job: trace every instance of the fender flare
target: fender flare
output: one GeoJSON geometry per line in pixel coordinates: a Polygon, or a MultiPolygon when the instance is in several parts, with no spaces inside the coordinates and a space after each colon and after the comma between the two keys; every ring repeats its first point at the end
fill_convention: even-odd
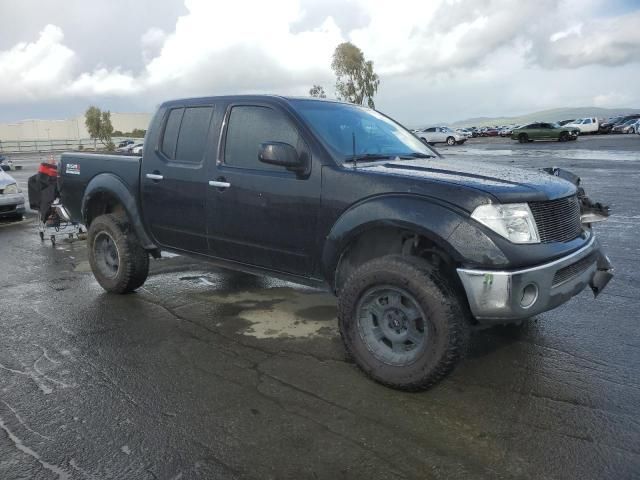
{"type": "Polygon", "coordinates": [[[508,264],[508,260],[499,248],[481,229],[476,227],[463,212],[452,205],[445,204],[430,198],[413,195],[384,195],[362,201],[352,206],[340,216],[331,229],[325,240],[321,260],[322,276],[334,287],[336,270],[344,253],[353,240],[367,230],[378,227],[395,227],[409,230],[427,238],[450,255],[456,263],[468,265],[476,264],[487,266],[503,267],[508,264]]]}
{"type": "Polygon", "coordinates": [[[88,207],[93,197],[98,194],[102,193],[106,193],[116,198],[122,205],[126,213],[130,223],[143,246],[147,250],[157,250],[157,247],[148,236],[141,218],[138,203],[134,195],[123,181],[117,176],[111,173],[102,173],[92,178],[86,187],[81,206],[81,212],[83,221],[87,224],[88,207]]]}

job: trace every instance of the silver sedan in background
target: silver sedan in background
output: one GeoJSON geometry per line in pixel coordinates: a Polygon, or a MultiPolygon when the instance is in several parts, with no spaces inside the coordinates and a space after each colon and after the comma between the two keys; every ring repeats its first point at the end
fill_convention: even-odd
{"type": "Polygon", "coordinates": [[[0,218],[22,218],[25,212],[25,198],[15,179],[4,171],[5,170],[0,169],[0,218]]]}

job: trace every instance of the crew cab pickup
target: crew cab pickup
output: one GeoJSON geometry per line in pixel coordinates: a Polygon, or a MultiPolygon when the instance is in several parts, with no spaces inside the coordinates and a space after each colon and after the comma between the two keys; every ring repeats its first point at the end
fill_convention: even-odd
{"type": "Polygon", "coordinates": [[[347,351],[363,371],[377,381],[394,388],[416,390],[428,388],[451,371],[461,357],[472,327],[519,321],[559,306],[590,285],[597,294],[611,278],[610,267],[590,224],[607,216],[607,209],[588,200],[574,175],[561,170],[527,171],[479,162],[448,161],[397,122],[372,109],[334,101],[263,96],[228,96],[169,101],[162,104],[149,125],[142,156],[63,153],[59,178],[61,197],[71,219],[87,225],[90,266],[99,284],[108,292],[131,293],[146,281],[150,257],[159,258],[162,251],[179,252],[229,268],[327,288],[337,295],[339,328],[347,351]]]}

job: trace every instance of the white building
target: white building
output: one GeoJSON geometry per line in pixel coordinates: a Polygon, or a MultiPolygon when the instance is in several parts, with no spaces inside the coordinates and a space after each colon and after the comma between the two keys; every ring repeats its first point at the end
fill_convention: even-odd
{"type": "MultiPolygon", "coordinates": [[[[0,123],[0,141],[7,142],[66,140],[77,140],[90,138],[85,126],[84,114],[75,118],[64,120],[26,120],[10,123],[0,123]]],[[[147,113],[119,113],[111,112],[111,119],[114,129],[123,132],[130,132],[134,129],[147,130],[152,114],[147,113]]]]}

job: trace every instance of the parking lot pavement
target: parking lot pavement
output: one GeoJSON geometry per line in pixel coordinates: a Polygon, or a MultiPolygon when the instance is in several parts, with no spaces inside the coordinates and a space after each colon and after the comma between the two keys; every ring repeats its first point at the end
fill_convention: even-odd
{"type": "MultiPolygon", "coordinates": [[[[152,275],[137,293],[119,297],[104,293],[90,274],[84,242],[61,242],[54,248],[41,244],[31,223],[0,224],[0,479],[27,478],[150,478],[350,478],[469,478],[635,478],[640,470],[640,342],[638,335],[640,304],[640,189],[640,136],[581,138],[572,144],[546,143],[519,145],[503,139],[473,140],[464,145],[439,149],[454,162],[463,156],[530,168],[556,165],[579,173],[590,196],[613,206],[611,219],[596,229],[616,268],[616,278],[596,301],[587,291],[556,310],[534,318],[521,328],[491,329],[475,333],[469,357],[451,376],[427,393],[409,394],[386,389],[366,379],[345,357],[337,331],[334,299],[325,293],[270,279],[223,271],[181,256],[152,261],[152,275]]],[[[22,183],[35,170],[39,158],[21,157],[25,170],[14,175],[22,183]]]]}

